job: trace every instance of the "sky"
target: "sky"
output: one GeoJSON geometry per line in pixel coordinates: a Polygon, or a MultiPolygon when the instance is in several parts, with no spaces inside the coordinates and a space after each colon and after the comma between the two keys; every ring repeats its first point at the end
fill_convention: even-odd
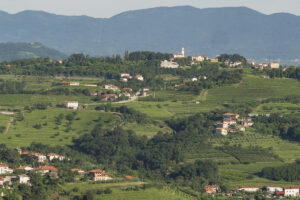
{"type": "Polygon", "coordinates": [[[188,5],[200,8],[220,7],[245,6],[259,11],[266,14],[269,14],[281,12],[287,12],[300,16],[300,0],[0,0],[0,10],[2,10],[11,13],[16,13],[25,10],[41,10],[52,13],[63,15],[85,15],[100,18],[107,18],[125,11],[149,8],[163,6],[173,6],[188,5]]]}

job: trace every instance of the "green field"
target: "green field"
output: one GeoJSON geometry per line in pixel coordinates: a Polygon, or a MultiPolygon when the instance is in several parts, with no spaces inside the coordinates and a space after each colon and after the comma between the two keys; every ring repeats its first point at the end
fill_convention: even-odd
{"type": "Polygon", "coordinates": [[[139,187],[146,183],[140,182],[122,182],[120,183],[103,183],[93,184],[89,183],[69,184],[63,186],[64,189],[71,192],[71,194],[75,195],[84,193],[88,190],[92,190],[103,189],[108,187],[112,189],[112,194],[105,194],[97,195],[96,199],[111,200],[149,200],[192,200],[197,199],[187,195],[184,193],[177,190],[166,187],[159,187],[161,188],[153,187],[145,189],[131,190],[126,190],[126,188],[130,188],[139,187]],[[79,192],[72,192],[74,187],[80,188],[79,192]]]}
{"type": "MultiPolygon", "coordinates": [[[[104,128],[110,129],[115,126],[116,122],[120,118],[110,113],[105,113],[94,111],[79,110],[75,116],[73,120],[69,130],[67,130],[67,126],[68,120],[65,119],[65,116],[75,111],[71,110],[63,109],[49,109],[45,110],[36,110],[30,113],[24,112],[24,121],[16,121],[10,125],[8,132],[0,135],[0,140],[8,146],[13,147],[28,146],[32,142],[40,142],[45,144],[54,145],[63,145],[71,143],[72,139],[89,132],[94,128],[95,124],[99,123],[103,124],[104,128]],[[61,114],[65,115],[63,120],[62,120],[60,125],[56,125],[55,118],[61,114]],[[35,124],[40,124],[42,128],[34,128],[35,124]]],[[[9,117],[0,115],[0,125],[7,127],[9,123],[9,117]]]]}

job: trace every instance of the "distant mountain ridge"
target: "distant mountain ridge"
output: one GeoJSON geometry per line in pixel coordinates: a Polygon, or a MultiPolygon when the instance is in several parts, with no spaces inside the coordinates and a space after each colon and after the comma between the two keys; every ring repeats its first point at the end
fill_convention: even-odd
{"type": "Polygon", "coordinates": [[[63,59],[67,57],[66,55],[56,50],[46,47],[39,43],[0,43],[0,61],[9,61],[23,59],[33,58],[37,58],[39,57],[44,58],[48,57],[52,59],[63,59]]]}
{"type": "Polygon", "coordinates": [[[245,7],[233,7],[200,9],[188,6],[181,6],[177,7],[162,7],[124,12],[107,19],[95,18],[84,16],[61,16],[38,11],[26,11],[15,14],[0,12],[0,35],[0,42],[38,42],[68,54],[81,52],[93,55],[103,55],[122,54],[126,51],[147,50],[174,53],[184,46],[188,55],[206,55],[211,57],[224,53],[238,53],[248,58],[259,60],[267,59],[272,60],[278,59],[289,60],[300,58],[300,16],[284,13],[266,15],[245,7]]]}

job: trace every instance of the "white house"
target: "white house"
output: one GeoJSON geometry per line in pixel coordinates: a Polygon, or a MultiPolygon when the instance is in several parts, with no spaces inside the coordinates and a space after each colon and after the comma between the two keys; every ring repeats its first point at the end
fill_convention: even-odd
{"type": "Polygon", "coordinates": [[[226,129],[222,128],[216,128],[216,134],[223,135],[225,136],[229,133],[228,132],[226,129]]]}
{"type": "Polygon", "coordinates": [[[266,189],[268,193],[272,193],[273,194],[277,192],[283,192],[283,188],[278,186],[266,186],[266,189]]]}
{"type": "Polygon", "coordinates": [[[61,161],[65,160],[65,157],[64,156],[53,153],[51,153],[47,155],[49,160],[52,161],[53,159],[57,159],[61,161]]]}
{"type": "Polygon", "coordinates": [[[17,181],[21,184],[30,184],[30,177],[28,175],[22,174],[23,175],[18,175],[17,177],[17,181]]]}
{"type": "Polygon", "coordinates": [[[256,186],[241,186],[237,189],[240,191],[251,192],[255,192],[259,191],[260,187],[256,186]]]}
{"type": "Polygon", "coordinates": [[[46,161],[47,159],[48,158],[44,155],[40,153],[35,153],[31,155],[33,156],[32,157],[38,161],[38,162],[42,163],[46,161]]]}
{"type": "Polygon", "coordinates": [[[100,169],[95,169],[97,170],[93,170],[89,171],[89,175],[90,175],[93,181],[104,181],[111,180],[112,178],[108,176],[108,174],[104,171],[100,169]]]}
{"type": "Polygon", "coordinates": [[[9,174],[13,173],[13,169],[10,169],[7,164],[3,163],[0,163],[0,174],[9,174]]]}
{"type": "Polygon", "coordinates": [[[65,101],[66,107],[72,109],[77,110],[79,106],[78,101],[65,101]]]}
{"type": "Polygon", "coordinates": [[[284,187],[284,196],[287,197],[294,197],[299,196],[299,186],[286,186],[288,187],[284,187]]]}
{"type": "Polygon", "coordinates": [[[197,82],[198,80],[198,78],[194,77],[190,80],[193,82],[197,82]]]}
{"type": "Polygon", "coordinates": [[[165,61],[161,61],[161,65],[159,65],[163,68],[171,68],[175,69],[179,67],[179,64],[176,62],[175,62],[164,60],[165,61]]]}

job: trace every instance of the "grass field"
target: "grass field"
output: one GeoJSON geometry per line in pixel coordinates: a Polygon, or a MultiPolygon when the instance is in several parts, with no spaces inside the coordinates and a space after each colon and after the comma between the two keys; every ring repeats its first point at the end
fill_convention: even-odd
{"type": "Polygon", "coordinates": [[[162,188],[153,187],[145,189],[131,190],[124,189],[127,188],[144,185],[146,183],[140,182],[122,182],[120,183],[112,183],[104,184],[106,183],[92,184],[89,183],[71,184],[63,186],[64,189],[71,192],[73,188],[77,187],[80,190],[77,192],[72,192],[71,194],[75,195],[84,193],[88,190],[92,190],[103,189],[108,187],[112,189],[112,194],[105,194],[97,195],[96,199],[111,200],[164,200],[168,199],[169,200],[192,200],[196,199],[185,194],[177,190],[172,189],[168,187],[160,187],[162,188]]]}
{"type": "MultiPolygon", "coordinates": [[[[33,142],[40,142],[45,144],[54,145],[61,145],[70,144],[72,139],[77,137],[85,133],[88,133],[94,128],[95,124],[99,123],[103,124],[104,128],[113,128],[117,120],[119,120],[118,117],[110,113],[103,113],[95,111],[88,111],[82,110],[76,111],[76,114],[68,130],[68,121],[65,116],[75,111],[64,109],[48,109],[46,110],[36,110],[30,113],[24,111],[24,120],[12,123],[7,133],[0,134],[0,138],[1,142],[6,144],[10,147],[15,147],[26,146],[33,142]],[[55,117],[58,117],[61,113],[65,117],[61,120],[61,124],[56,124],[55,117]],[[39,128],[35,128],[33,127],[38,124],[42,126],[39,128]]],[[[0,126],[7,126],[9,121],[9,117],[0,115],[0,126]]]]}

